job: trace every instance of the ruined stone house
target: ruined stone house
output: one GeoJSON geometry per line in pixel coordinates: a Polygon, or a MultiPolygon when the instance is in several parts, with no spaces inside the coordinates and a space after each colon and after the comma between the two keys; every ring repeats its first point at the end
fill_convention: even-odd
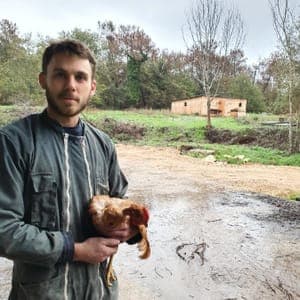
{"type": "MultiPolygon", "coordinates": [[[[247,100],[245,99],[241,99],[223,98],[215,97],[212,101],[210,111],[212,116],[229,116],[238,117],[245,116],[246,112],[247,100]]],[[[171,112],[175,114],[194,114],[202,116],[207,116],[207,97],[197,97],[193,98],[186,99],[173,101],[171,105],[171,112]]]]}

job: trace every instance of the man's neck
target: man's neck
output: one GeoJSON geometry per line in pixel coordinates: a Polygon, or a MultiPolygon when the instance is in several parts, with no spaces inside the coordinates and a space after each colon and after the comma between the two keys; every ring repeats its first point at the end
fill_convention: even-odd
{"type": "Polygon", "coordinates": [[[78,125],[79,119],[79,114],[71,117],[67,117],[59,115],[58,114],[54,112],[48,107],[47,109],[47,113],[49,117],[50,118],[54,120],[59,123],[62,127],[75,127],[78,125]]]}

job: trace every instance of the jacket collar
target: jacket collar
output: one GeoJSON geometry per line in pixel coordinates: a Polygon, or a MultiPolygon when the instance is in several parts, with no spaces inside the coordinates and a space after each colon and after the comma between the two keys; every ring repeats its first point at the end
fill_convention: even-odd
{"type": "MultiPolygon", "coordinates": [[[[62,134],[65,133],[64,127],[59,124],[56,120],[52,119],[48,116],[47,109],[44,109],[42,113],[40,115],[41,119],[45,122],[56,131],[62,133],[62,134]]],[[[82,128],[83,137],[85,134],[85,124],[80,118],[79,120],[79,124],[82,128]]]]}

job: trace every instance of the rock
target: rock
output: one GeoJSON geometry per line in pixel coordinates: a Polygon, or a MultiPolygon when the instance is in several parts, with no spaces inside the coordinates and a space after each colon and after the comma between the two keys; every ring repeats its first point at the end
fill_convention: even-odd
{"type": "Polygon", "coordinates": [[[214,163],[212,162],[216,162],[216,159],[214,155],[209,155],[207,156],[203,159],[203,160],[207,162],[214,163]]]}
{"type": "Polygon", "coordinates": [[[209,150],[197,148],[189,150],[189,152],[203,155],[203,156],[212,155],[216,152],[213,150],[209,150]]]}

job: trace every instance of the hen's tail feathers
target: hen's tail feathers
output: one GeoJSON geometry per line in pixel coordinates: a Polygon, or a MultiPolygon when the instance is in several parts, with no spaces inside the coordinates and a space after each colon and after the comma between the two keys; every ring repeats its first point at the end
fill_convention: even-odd
{"type": "Polygon", "coordinates": [[[150,256],[151,252],[150,245],[147,235],[147,229],[145,225],[140,225],[138,226],[142,237],[142,239],[138,244],[138,248],[140,252],[140,256],[138,256],[142,259],[146,259],[150,256]]]}

